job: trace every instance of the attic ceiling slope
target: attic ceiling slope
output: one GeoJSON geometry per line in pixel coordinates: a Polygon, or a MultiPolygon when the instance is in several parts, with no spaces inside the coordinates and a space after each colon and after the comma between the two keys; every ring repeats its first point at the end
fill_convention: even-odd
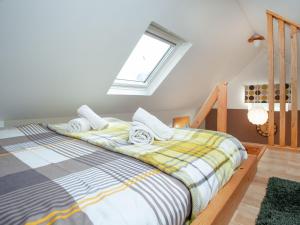
{"type": "Polygon", "coordinates": [[[249,21],[251,25],[255,30],[258,33],[262,34],[266,37],[266,9],[271,10],[285,17],[295,21],[300,21],[300,13],[299,15],[300,7],[300,1],[294,0],[254,0],[248,1],[250,0],[238,0],[239,3],[242,8],[246,14],[249,21]]]}
{"type": "Polygon", "coordinates": [[[12,0],[1,0],[0,5],[0,25],[1,29],[0,44],[0,106],[0,119],[9,120],[37,118],[72,116],[76,108],[82,104],[87,104],[101,114],[132,112],[139,106],[155,111],[189,108],[197,102],[197,108],[217,81],[228,80],[244,67],[256,53],[246,42],[252,30],[240,8],[235,0],[215,0],[211,1],[203,0],[191,0],[187,1],[175,0],[132,0],[128,1],[114,0],[110,1],[98,0],[68,0],[64,1],[56,0],[47,1],[31,0],[24,1],[12,0]],[[151,22],[157,23],[194,44],[152,96],[108,96],[106,93],[140,37],[151,22]]]}

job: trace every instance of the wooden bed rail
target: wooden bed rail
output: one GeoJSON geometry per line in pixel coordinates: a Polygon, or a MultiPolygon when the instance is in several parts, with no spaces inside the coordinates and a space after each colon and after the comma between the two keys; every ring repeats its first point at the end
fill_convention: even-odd
{"type": "Polygon", "coordinates": [[[297,86],[298,82],[298,46],[297,37],[300,25],[271,11],[267,10],[266,15],[267,13],[268,49],[268,62],[269,84],[268,93],[269,111],[268,144],[274,147],[274,75],[275,71],[274,69],[275,65],[274,48],[274,25],[273,20],[278,21],[279,55],[279,70],[280,92],[280,108],[279,145],[282,147],[286,146],[286,113],[285,109],[286,105],[285,87],[286,83],[286,53],[285,27],[288,26],[290,31],[290,50],[291,63],[290,67],[291,99],[291,147],[297,149],[298,143],[298,102],[297,98],[298,94],[297,86]]]}
{"type": "Polygon", "coordinates": [[[212,91],[198,112],[191,126],[193,128],[197,128],[202,124],[209,113],[217,101],[217,130],[222,132],[226,132],[227,130],[227,81],[216,86],[212,91]]]}

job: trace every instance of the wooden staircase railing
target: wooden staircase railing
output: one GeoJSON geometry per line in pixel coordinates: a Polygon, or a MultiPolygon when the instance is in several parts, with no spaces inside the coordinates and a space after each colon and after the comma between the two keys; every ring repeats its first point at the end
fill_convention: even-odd
{"type": "Polygon", "coordinates": [[[217,103],[217,130],[222,132],[226,132],[227,130],[227,81],[216,86],[212,91],[198,112],[191,126],[193,128],[197,128],[202,124],[209,113],[215,104],[217,103]]]}
{"type": "Polygon", "coordinates": [[[274,52],[275,47],[274,38],[274,20],[278,22],[279,53],[279,70],[280,92],[280,108],[279,145],[282,147],[286,146],[286,113],[285,109],[286,101],[285,93],[286,77],[286,51],[285,28],[287,25],[290,29],[291,48],[291,81],[291,144],[291,148],[297,148],[298,144],[298,92],[297,88],[298,82],[298,49],[297,42],[298,30],[300,29],[300,25],[271,11],[267,10],[267,14],[268,48],[268,72],[269,82],[268,93],[269,111],[268,144],[274,147],[274,72],[275,61],[274,52]]]}

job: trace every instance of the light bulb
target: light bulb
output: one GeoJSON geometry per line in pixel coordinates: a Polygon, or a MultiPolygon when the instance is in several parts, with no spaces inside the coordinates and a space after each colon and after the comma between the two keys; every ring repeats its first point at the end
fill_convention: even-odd
{"type": "Polygon", "coordinates": [[[260,46],[261,42],[261,40],[254,40],[253,43],[254,47],[257,48],[260,46]]]}
{"type": "Polygon", "coordinates": [[[247,116],[248,116],[248,120],[253,124],[258,125],[262,125],[266,123],[268,119],[268,114],[266,110],[262,107],[258,106],[255,106],[249,110],[247,116]]]}

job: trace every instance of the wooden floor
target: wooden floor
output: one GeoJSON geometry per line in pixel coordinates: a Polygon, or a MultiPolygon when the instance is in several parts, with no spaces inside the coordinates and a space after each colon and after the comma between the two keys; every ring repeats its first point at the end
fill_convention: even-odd
{"type": "Polygon", "coordinates": [[[280,151],[271,149],[267,149],[260,161],[258,165],[258,170],[253,182],[249,187],[243,199],[229,224],[232,225],[255,225],[255,220],[259,212],[261,202],[265,194],[265,190],[268,182],[268,178],[274,176],[287,179],[298,181],[300,182],[300,153],[296,153],[289,151],[280,151]]]}

